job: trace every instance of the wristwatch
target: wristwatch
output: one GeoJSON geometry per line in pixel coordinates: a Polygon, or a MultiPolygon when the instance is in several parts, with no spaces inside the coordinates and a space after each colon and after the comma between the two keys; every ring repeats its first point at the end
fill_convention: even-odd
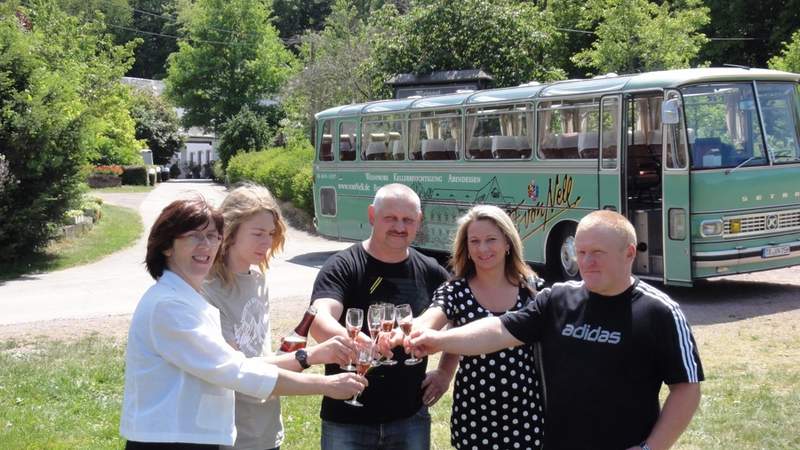
{"type": "Polygon", "coordinates": [[[638,446],[642,449],[640,450],[651,450],[651,448],[647,445],[646,441],[644,441],[638,446]]]}
{"type": "Polygon", "coordinates": [[[309,365],[307,361],[307,352],[303,349],[298,349],[295,353],[295,358],[299,363],[302,368],[303,369],[307,369],[312,366],[309,365]]]}

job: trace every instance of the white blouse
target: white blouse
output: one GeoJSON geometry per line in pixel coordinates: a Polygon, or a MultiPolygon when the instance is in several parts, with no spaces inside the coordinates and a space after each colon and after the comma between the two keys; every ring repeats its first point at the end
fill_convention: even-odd
{"type": "Polygon", "coordinates": [[[127,344],[124,397],[120,425],[120,434],[128,440],[147,442],[175,442],[226,445],[232,445],[236,437],[234,422],[234,391],[264,399],[268,398],[275,386],[278,376],[278,369],[258,358],[247,358],[244,354],[232,349],[222,336],[218,310],[207,303],[205,299],[179,276],[170,271],[165,271],[156,284],[143,295],[132,317],[127,344]]]}

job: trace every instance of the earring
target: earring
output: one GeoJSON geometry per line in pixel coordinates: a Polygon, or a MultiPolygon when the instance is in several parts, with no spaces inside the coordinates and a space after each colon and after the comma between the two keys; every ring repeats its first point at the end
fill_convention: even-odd
{"type": "Polygon", "coordinates": [[[506,254],[508,257],[510,254],[510,249],[507,249],[506,254]]]}

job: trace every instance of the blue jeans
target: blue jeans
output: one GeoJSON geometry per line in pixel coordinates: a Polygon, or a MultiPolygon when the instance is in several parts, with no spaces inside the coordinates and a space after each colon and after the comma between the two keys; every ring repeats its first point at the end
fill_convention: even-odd
{"type": "Polygon", "coordinates": [[[321,450],[430,450],[430,432],[431,420],[427,407],[423,407],[410,418],[374,425],[346,424],[322,420],[321,450]]]}

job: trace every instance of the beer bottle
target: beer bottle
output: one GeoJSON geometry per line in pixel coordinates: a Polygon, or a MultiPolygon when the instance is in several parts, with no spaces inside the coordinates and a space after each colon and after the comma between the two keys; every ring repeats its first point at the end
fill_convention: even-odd
{"type": "Polygon", "coordinates": [[[306,311],[301,321],[290,335],[283,338],[277,354],[293,352],[306,346],[308,334],[317,312],[316,308],[312,303],[306,311]]]}

